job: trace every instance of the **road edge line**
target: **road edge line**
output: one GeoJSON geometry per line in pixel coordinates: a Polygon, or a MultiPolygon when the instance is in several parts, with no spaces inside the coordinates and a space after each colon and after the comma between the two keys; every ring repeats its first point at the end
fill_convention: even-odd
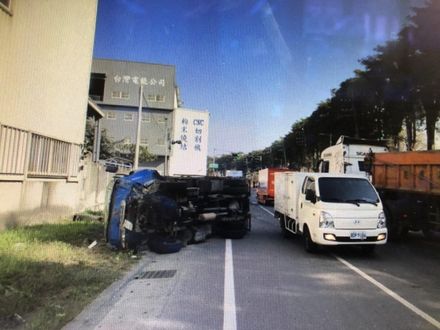
{"type": "Polygon", "coordinates": [[[397,301],[409,309],[413,312],[418,315],[438,329],[440,329],[440,322],[426,313],[399,295],[364,272],[344,259],[338,256],[333,254],[335,258],[353,271],[369,282],[377,287],[397,301]]]}
{"type": "MultiPolygon", "coordinates": [[[[336,259],[355,272],[369,282],[377,287],[397,301],[428,322],[440,330],[440,322],[414,305],[402,297],[379,282],[344,259],[338,256],[333,254],[336,259]]],[[[259,205],[260,208],[273,216],[274,214],[265,208],[259,205]]]]}

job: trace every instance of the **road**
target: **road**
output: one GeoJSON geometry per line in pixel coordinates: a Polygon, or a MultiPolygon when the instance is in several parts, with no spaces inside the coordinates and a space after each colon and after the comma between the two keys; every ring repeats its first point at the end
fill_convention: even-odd
{"type": "Polygon", "coordinates": [[[251,233],[241,240],[229,240],[213,237],[203,243],[188,246],[178,253],[169,255],[160,255],[149,252],[145,253],[138,268],[119,285],[110,289],[65,329],[225,329],[231,330],[280,329],[440,329],[440,241],[428,242],[417,235],[411,235],[407,241],[400,243],[390,243],[377,249],[374,255],[364,256],[355,248],[323,249],[315,254],[305,252],[300,238],[284,238],[271,213],[271,208],[252,205],[253,228],[251,233]]]}

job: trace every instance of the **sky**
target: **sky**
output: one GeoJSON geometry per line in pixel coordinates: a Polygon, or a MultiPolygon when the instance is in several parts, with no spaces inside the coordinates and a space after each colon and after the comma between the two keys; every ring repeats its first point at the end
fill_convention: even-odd
{"type": "Polygon", "coordinates": [[[205,0],[99,0],[94,50],[94,57],[111,59],[175,65],[176,69],[176,80],[185,108],[205,110],[210,111],[209,155],[219,155],[234,152],[247,152],[263,149],[288,133],[295,122],[310,115],[316,109],[318,104],[331,96],[331,90],[337,88],[342,81],[353,76],[354,69],[362,69],[358,59],[374,54],[374,48],[396,37],[412,6],[421,4],[423,0],[227,0],[220,1],[205,0]]]}

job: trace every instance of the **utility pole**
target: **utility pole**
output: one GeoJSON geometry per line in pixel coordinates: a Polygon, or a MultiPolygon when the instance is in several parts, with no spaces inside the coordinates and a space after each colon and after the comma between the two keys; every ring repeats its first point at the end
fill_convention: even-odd
{"type": "Polygon", "coordinates": [[[142,111],[142,106],[143,90],[143,86],[141,83],[139,93],[139,100],[138,117],[137,130],[136,139],[135,152],[133,169],[136,170],[138,169],[139,161],[139,157],[140,137],[141,131],[142,111]]]}
{"type": "Polygon", "coordinates": [[[165,177],[168,173],[168,150],[169,146],[168,139],[168,126],[167,122],[168,118],[165,118],[165,135],[164,140],[165,148],[164,171],[164,175],[165,177]]]}

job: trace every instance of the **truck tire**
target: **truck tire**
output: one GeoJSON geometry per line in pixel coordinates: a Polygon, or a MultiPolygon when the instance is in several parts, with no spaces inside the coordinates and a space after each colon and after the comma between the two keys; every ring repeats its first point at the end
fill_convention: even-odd
{"type": "Polygon", "coordinates": [[[150,250],[159,254],[167,254],[179,252],[182,248],[184,244],[180,241],[175,239],[159,236],[152,236],[148,241],[148,246],[150,250]]]}
{"type": "Polygon", "coordinates": [[[403,239],[407,236],[408,231],[408,227],[399,222],[397,214],[399,208],[396,207],[396,203],[393,204],[389,203],[389,205],[384,207],[384,210],[387,221],[388,236],[391,241],[399,241],[403,239]]]}
{"type": "Polygon", "coordinates": [[[304,227],[303,237],[304,247],[307,252],[312,253],[316,252],[317,250],[317,244],[313,242],[309,230],[307,226],[304,227]]]}
{"type": "Polygon", "coordinates": [[[290,232],[286,229],[285,224],[285,222],[284,215],[280,215],[279,218],[279,222],[282,234],[284,238],[289,238],[290,236],[290,232]]]}

